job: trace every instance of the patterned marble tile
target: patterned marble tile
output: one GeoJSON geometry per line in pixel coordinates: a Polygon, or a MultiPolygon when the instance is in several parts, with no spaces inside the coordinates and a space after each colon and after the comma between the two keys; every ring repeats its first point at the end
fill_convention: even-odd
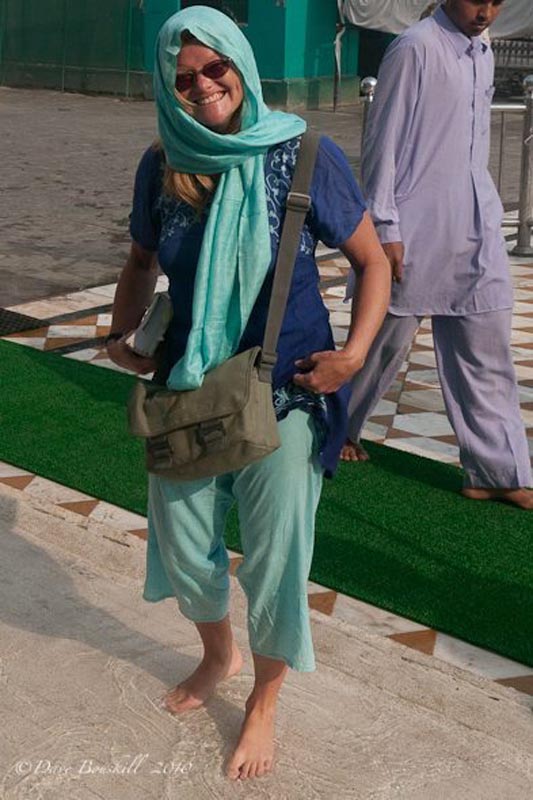
{"type": "Polygon", "coordinates": [[[423,653],[429,656],[433,655],[435,645],[437,638],[437,632],[430,629],[425,629],[420,631],[392,634],[389,638],[399,643],[423,653]]]}
{"type": "Polygon", "coordinates": [[[401,393],[401,403],[410,406],[416,407],[422,411],[444,412],[445,408],[444,403],[440,389],[426,389],[423,388],[415,390],[407,390],[401,393]]]}
{"type": "Polygon", "coordinates": [[[364,431],[364,435],[366,439],[380,444],[384,443],[386,437],[389,431],[389,426],[377,424],[373,419],[367,422],[364,431]]]}
{"type": "Polygon", "coordinates": [[[458,446],[441,442],[434,438],[429,437],[413,436],[406,438],[403,436],[394,436],[396,429],[389,429],[386,434],[383,441],[387,446],[427,458],[434,459],[447,463],[459,465],[459,450],[458,446]]]}
{"type": "Polygon", "coordinates": [[[81,312],[88,309],[104,305],[109,305],[112,299],[109,295],[104,293],[100,294],[92,290],[86,290],[81,292],[71,294],[63,295],[48,299],[25,303],[9,307],[9,310],[44,320],[49,318],[68,313],[81,312]]]}
{"type": "Polygon", "coordinates": [[[494,679],[530,675],[532,674],[532,668],[470,644],[439,632],[433,653],[437,657],[457,666],[466,667],[471,671],[494,679]]]}
{"type": "Polygon", "coordinates": [[[46,337],[29,337],[20,335],[22,336],[2,337],[17,344],[29,347],[35,349],[40,350],[44,350],[47,341],[46,337]]]}
{"type": "Polygon", "coordinates": [[[420,368],[410,362],[406,378],[408,383],[417,384],[422,387],[431,387],[440,386],[438,374],[436,369],[428,369],[420,368]]]}
{"type": "Polygon", "coordinates": [[[385,398],[382,398],[375,407],[373,417],[381,417],[385,415],[394,415],[397,405],[394,401],[389,400],[385,398]]]}
{"type": "Polygon", "coordinates": [[[330,315],[330,322],[332,326],[343,326],[347,329],[350,323],[351,317],[349,311],[341,312],[343,311],[333,311],[330,315]]]}
{"type": "MultiPolygon", "coordinates": [[[[346,290],[344,286],[333,286],[326,289],[323,294],[327,298],[337,298],[344,307],[349,309],[349,305],[344,299],[346,290]]],[[[328,304],[329,307],[329,301],[328,304]]]]}
{"type": "Polygon", "coordinates": [[[453,434],[453,431],[445,414],[440,414],[433,412],[428,412],[422,411],[415,414],[397,414],[394,419],[394,427],[399,430],[409,432],[421,436],[440,436],[453,434]]]}
{"type": "Polygon", "coordinates": [[[50,338],[73,338],[77,339],[92,338],[96,337],[96,325],[87,325],[80,322],[77,324],[59,324],[49,326],[47,336],[50,338]]]}
{"type": "Polygon", "coordinates": [[[337,348],[342,348],[346,342],[347,338],[347,334],[348,332],[347,328],[339,328],[332,325],[332,331],[335,344],[337,348]]]}
{"type": "Polygon", "coordinates": [[[146,518],[123,509],[106,502],[100,501],[90,514],[90,518],[95,520],[104,524],[108,524],[115,528],[119,527],[123,530],[137,530],[146,527],[146,518]]]}
{"type": "Polygon", "coordinates": [[[89,349],[80,350],[65,354],[65,357],[76,360],[81,361],[87,362],[91,362],[100,355],[102,349],[96,348],[87,348],[89,349]]]}
{"type": "Polygon", "coordinates": [[[26,494],[38,499],[58,505],[69,502],[68,503],[86,501],[93,499],[90,496],[42,477],[36,476],[25,490],[26,494]]]}
{"type": "Polygon", "coordinates": [[[393,613],[356,599],[338,593],[335,605],[334,612],[334,617],[377,634],[387,636],[408,632],[427,630],[427,626],[421,625],[411,620],[404,618],[393,613]]]}
{"type": "Polygon", "coordinates": [[[14,465],[10,464],[6,462],[0,462],[0,479],[10,477],[31,475],[33,474],[14,465]]]}

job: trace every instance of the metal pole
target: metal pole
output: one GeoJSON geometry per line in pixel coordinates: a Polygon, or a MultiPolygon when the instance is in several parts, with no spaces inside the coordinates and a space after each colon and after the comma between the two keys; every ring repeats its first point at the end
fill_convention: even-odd
{"type": "Polygon", "coordinates": [[[361,142],[361,152],[364,139],[365,131],[366,126],[371,103],[373,102],[375,91],[377,84],[377,79],[373,77],[365,77],[361,82],[361,87],[360,85],[361,92],[364,98],[361,142]]]}
{"type": "Polygon", "coordinates": [[[129,0],[128,8],[128,12],[126,42],[126,62],[125,67],[126,71],[125,80],[125,97],[130,98],[130,83],[131,61],[132,39],[133,15],[133,6],[134,0],[129,0]]]}
{"type": "Polygon", "coordinates": [[[345,32],[346,26],[342,23],[338,23],[336,29],[336,33],[334,41],[334,74],[333,97],[333,111],[337,111],[341,79],[342,44],[342,38],[345,32]]]}
{"type": "Polygon", "coordinates": [[[67,34],[70,10],[68,0],[64,0],[62,13],[61,44],[62,48],[61,61],[61,91],[64,92],[66,85],[66,74],[67,52],[67,34]]]}
{"type": "Polygon", "coordinates": [[[523,138],[520,184],[519,219],[517,244],[513,250],[513,254],[526,256],[533,255],[533,248],[531,244],[531,236],[533,221],[533,75],[529,75],[524,79],[525,101],[524,129],[523,138]]]}

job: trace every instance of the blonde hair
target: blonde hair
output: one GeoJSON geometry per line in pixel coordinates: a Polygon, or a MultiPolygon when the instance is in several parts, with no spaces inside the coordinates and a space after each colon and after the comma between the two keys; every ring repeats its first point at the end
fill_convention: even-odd
{"type": "Polygon", "coordinates": [[[163,179],[163,191],[167,194],[185,202],[194,208],[198,216],[200,216],[209,202],[215,191],[218,184],[219,175],[207,175],[183,173],[177,172],[171,169],[168,164],[165,164],[163,179]]]}
{"type": "MultiPolygon", "coordinates": [[[[210,201],[216,190],[221,175],[209,175],[175,172],[165,161],[163,180],[163,191],[167,194],[185,202],[194,208],[199,217],[210,201]]],[[[225,133],[235,133],[240,130],[241,114],[241,107],[239,107],[234,114],[225,133]]],[[[184,31],[181,36],[182,44],[204,44],[188,31],[184,31]]],[[[153,145],[164,152],[161,140],[159,140],[153,145]]],[[[175,97],[181,102],[179,95],[175,90],[175,97]]]]}

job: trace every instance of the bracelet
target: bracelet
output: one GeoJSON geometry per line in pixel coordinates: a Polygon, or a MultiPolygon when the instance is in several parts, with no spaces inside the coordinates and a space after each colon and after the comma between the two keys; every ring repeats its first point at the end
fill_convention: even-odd
{"type": "Polygon", "coordinates": [[[110,342],[119,340],[120,339],[124,336],[123,332],[111,332],[105,337],[104,344],[107,346],[110,342]]]}

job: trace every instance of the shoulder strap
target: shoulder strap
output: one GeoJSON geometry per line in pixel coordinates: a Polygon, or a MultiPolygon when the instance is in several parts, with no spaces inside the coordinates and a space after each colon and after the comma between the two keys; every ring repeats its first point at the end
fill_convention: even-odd
{"type": "Polygon", "coordinates": [[[294,265],[297,256],[302,228],[307,213],[311,205],[310,188],[320,137],[317,133],[307,131],[302,137],[291,187],[286,203],[286,213],[278,253],[261,357],[259,367],[259,379],[265,382],[271,382],[272,371],[277,360],[276,349],[291,283],[294,265]]]}

